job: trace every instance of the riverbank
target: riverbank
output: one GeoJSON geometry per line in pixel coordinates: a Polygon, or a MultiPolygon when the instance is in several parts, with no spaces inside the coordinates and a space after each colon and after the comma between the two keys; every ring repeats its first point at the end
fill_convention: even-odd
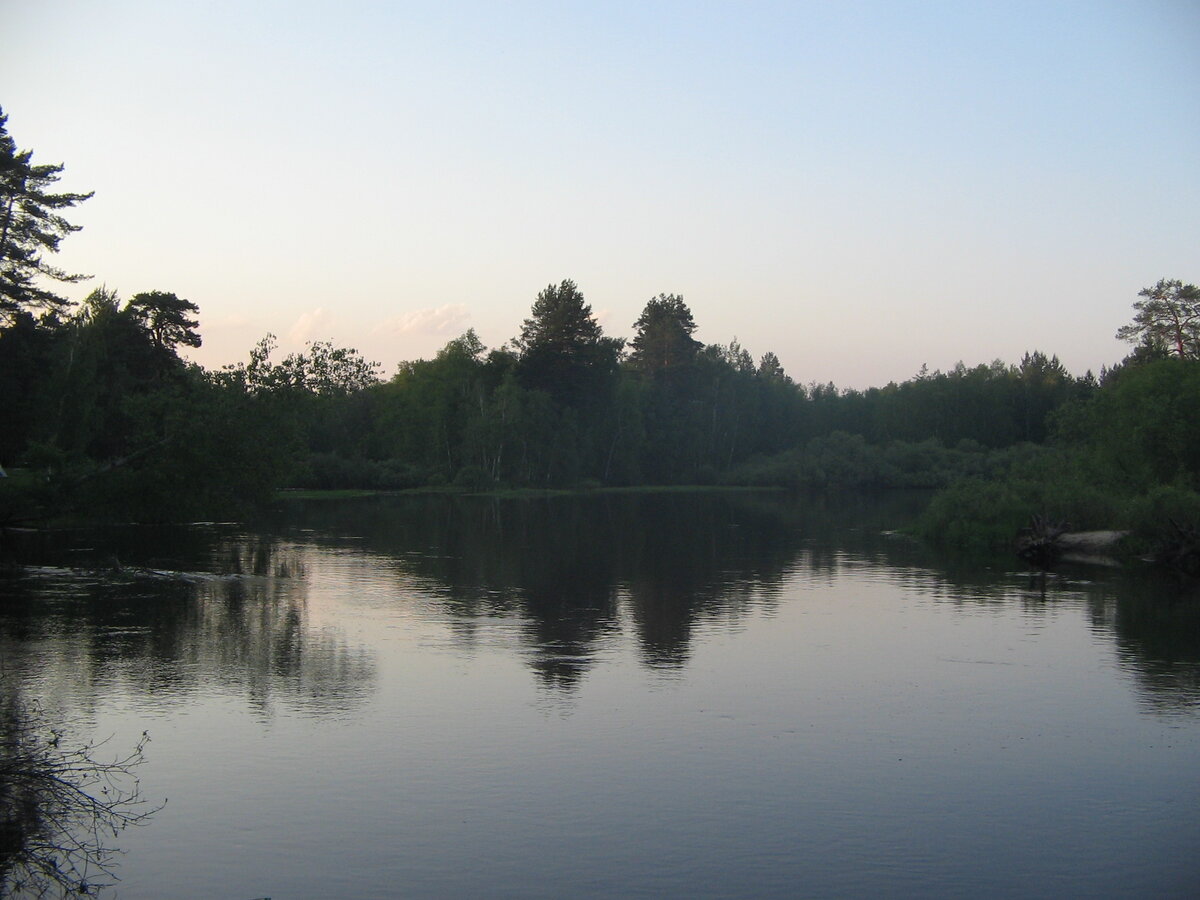
{"type": "Polygon", "coordinates": [[[377,496],[418,495],[483,496],[505,498],[575,496],[587,494],[643,494],[647,493],[674,494],[705,493],[786,493],[786,488],[775,486],[732,485],[654,485],[608,486],[591,483],[572,487],[555,488],[495,487],[479,490],[453,485],[428,486],[394,490],[370,490],[286,488],[277,492],[276,500],[338,500],[377,496]]]}

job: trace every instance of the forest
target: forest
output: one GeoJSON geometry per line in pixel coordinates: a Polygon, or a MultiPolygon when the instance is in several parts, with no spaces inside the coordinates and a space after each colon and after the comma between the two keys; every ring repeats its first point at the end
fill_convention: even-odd
{"type": "Polygon", "coordinates": [[[162,289],[121,296],[103,285],[74,305],[44,285],[80,280],[47,262],[75,229],[62,214],[91,195],[53,192],[63,166],[37,164],[14,144],[0,111],[0,463],[7,471],[0,494],[0,517],[11,523],[70,515],[147,522],[241,515],[271,500],[281,488],[392,490],[435,487],[468,491],[661,485],[730,485],[810,490],[853,488],[939,488],[921,527],[928,538],[970,547],[1006,540],[1034,512],[1070,521],[1077,527],[1135,527],[1151,536],[1164,523],[1200,523],[1200,290],[1168,278],[1140,292],[1132,320],[1116,333],[1133,347],[1126,359],[1096,374],[1071,375],[1054,355],[1031,349],[1020,361],[959,365],[864,391],[795,381],[769,350],[757,358],[737,342],[703,345],[684,297],[664,293],[647,300],[629,341],[604,335],[579,286],[569,279],[542,288],[515,337],[500,347],[486,348],[472,330],[447,343],[433,358],[401,362],[391,374],[353,349],[320,342],[277,360],[274,336],[266,335],[238,365],[207,371],[182,355],[201,344],[197,304],[162,289]]]}

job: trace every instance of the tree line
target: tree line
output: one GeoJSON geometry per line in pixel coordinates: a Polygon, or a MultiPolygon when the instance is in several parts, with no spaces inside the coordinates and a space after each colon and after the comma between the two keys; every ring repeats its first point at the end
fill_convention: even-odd
{"type": "Polygon", "coordinates": [[[662,293],[646,302],[629,341],[605,335],[578,285],[567,278],[538,292],[517,336],[489,350],[471,330],[446,344],[433,358],[402,362],[390,377],[356,351],[318,341],[277,361],[274,337],[267,335],[239,365],[206,371],[180,354],[201,344],[196,304],[165,290],[138,293],[125,300],[103,286],[75,306],[44,285],[81,279],[45,261],[75,228],[62,215],[91,194],[52,193],[63,166],[38,165],[10,139],[0,114],[0,418],[0,464],[23,471],[41,509],[78,508],[143,519],[237,513],[270,498],[278,487],[397,489],[437,484],[467,488],[720,483],[789,486],[944,486],[964,476],[991,477],[1030,455],[1024,448],[1086,444],[1116,472],[1152,471],[1152,479],[1194,489],[1200,476],[1197,359],[1200,354],[1200,293],[1193,285],[1165,280],[1143,291],[1132,323],[1117,332],[1136,346],[1127,360],[1112,369],[1073,377],[1053,355],[1033,350],[1016,363],[964,365],[861,391],[793,380],[770,351],[756,359],[738,342],[704,345],[694,337],[698,325],[682,296],[662,293]]]}
{"type": "Polygon", "coordinates": [[[918,444],[971,452],[1045,440],[1051,412],[1097,389],[1095,378],[1073,378],[1055,358],[1031,352],[1017,365],[961,366],[867,392],[797,384],[768,352],[757,363],[738,342],[705,346],[692,337],[697,325],[681,296],[661,295],[648,301],[629,344],[604,335],[577,285],[567,280],[541,290],[516,339],[489,351],[471,330],[446,344],[433,358],[404,362],[388,380],[356,351],[318,342],[276,361],[270,335],[253,348],[246,363],[210,372],[183,360],[180,350],[200,345],[193,304],[165,291],[139,292],[126,301],[102,287],[68,314],[17,312],[0,332],[0,408],[8,425],[0,439],[0,461],[54,473],[79,496],[99,490],[106,502],[145,515],[164,503],[182,512],[190,503],[163,496],[178,491],[201,507],[234,499],[261,499],[282,484],[329,488],[396,488],[447,484],[465,487],[747,483],[788,481],[772,469],[788,465],[786,456],[822,437],[847,454],[846,435],[872,445],[918,444]]]}

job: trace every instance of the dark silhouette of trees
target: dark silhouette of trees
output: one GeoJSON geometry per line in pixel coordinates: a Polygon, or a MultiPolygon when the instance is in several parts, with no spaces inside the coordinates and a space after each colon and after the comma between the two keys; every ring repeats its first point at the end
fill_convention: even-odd
{"type": "Polygon", "coordinates": [[[188,363],[178,352],[201,344],[196,304],[160,289],[136,294],[127,303],[103,286],[69,316],[66,301],[36,282],[78,280],[45,262],[74,227],[61,214],[92,195],[53,192],[64,166],[33,164],[31,152],[18,150],[0,115],[0,463],[39,470],[39,485],[60,485],[59,497],[101,505],[109,513],[152,517],[234,508],[263,499],[285,481],[315,486],[403,488],[417,484],[522,485],[689,483],[936,485],[987,454],[1028,443],[1095,441],[1097,415],[1119,424],[1111,453],[1092,453],[1135,479],[1195,478],[1195,385],[1190,366],[1200,355],[1200,288],[1167,278],[1140,293],[1133,322],[1117,332],[1137,347],[1124,363],[1095,377],[1073,378],[1056,358],[1036,350],[1013,364],[964,365],[863,391],[794,382],[769,350],[758,361],[739,343],[701,345],[692,312],[679,295],[662,293],[645,304],[624,359],[624,340],[605,336],[577,284],[568,278],[539,292],[517,338],[490,352],[472,331],[448,343],[434,359],[403,362],[389,382],[355,350],[317,341],[275,363],[270,334],[251,350],[248,363],[211,373],[188,363]]]}
{"type": "Polygon", "coordinates": [[[768,351],[761,358],[757,371],[757,375],[761,378],[771,381],[784,382],[791,380],[787,378],[782,365],[775,353],[768,351]]]}
{"type": "Polygon", "coordinates": [[[55,193],[51,191],[65,169],[62,164],[34,164],[30,150],[19,150],[7,130],[7,117],[0,108],[0,319],[11,323],[18,312],[35,310],[61,312],[68,306],[68,300],[38,284],[43,278],[66,283],[77,282],[88,276],[67,273],[49,263],[45,256],[57,252],[62,238],[79,229],[64,218],[60,213],[91,197],[92,193],[55,193]]]}
{"type": "Polygon", "coordinates": [[[142,302],[123,303],[115,291],[102,287],[93,291],[66,322],[49,315],[39,322],[22,310],[8,328],[0,329],[0,409],[6,416],[0,439],[3,462],[36,470],[35,489],[0,504],[0,518],[33,519],[74,512],[147,521],[245,511],[269,499],[290,469],[298,453],[301,416],[278,395],[254,388],[244,371],[207,372],[180,359],[175,348],[195,337],[187,311],[194,306],[163,292],[138,295],[142,302]],[[159,316],[160,333],[153,332],[156,312],[159,316]]]}
{"type": "Polygon", "coordinates": [[[28,312],[21,311],[13,315],[7,328],[0,329],[0,422],[5,423],[0,430],[0,462],[9,464],[18,459],[35,433],[41,428],[49,410],[47,406],[46,383],[54,368],[63,325],[55,317],[39,322],[28,312]]]}
{"type": "Polygon", "coordinates": [[[12,426],[0,438],[4,461],[57,472],[63,498],[138,519],[237,511],[269,498],[276,486],[402,488],[425,484],[454,484],[474,490],[497,485],[732,483],[791,485],[941,485],[973,454],[1048,438],[1059,411],[1097,391],[1096,379],[1073,379],[1056,358],[1034,350],[1017,366],[1000,363],[952,369],[865,391],[839,391],[834,385],[797,385],[772,351],[755,359],[738,341],[700,346],[691,312],[677,295],[660,294],[646,305],[628,359],[620,359],[621,341],[605,337],[575,283],[566,281],[541,291],[518,339],[490,352],[472,331],[450,342],[432,359],[403,362],[387,383],[358,352],[319,341],[274,363],[274,337],[263,338],[245,364],[209,373],[180,359],[177,350],[199,343],[195,305],[162,290],[138,294],[126,304],[109,288],[96,289],[67,321],[21,313],[0,335],[0,404],[12,426]]]}
{"type": "Polygon", "coordinates": [[[634,325],[636,333],[631,343],[630,366],[636,371],[653,375],[658,375],[692,365],[703,345],[691,337],[697,328],[692,314],[681,296],[661,294],[649,301],[634,325]]]}
{"type": "MultiPolygon", "coordinates": [[[[1175,303],[1171,346],[1148,324],[1138,333],[1142,342],[1125,364],[1094,377],[1073,378],[1056,357],[1034,350],[1015,365],[1002,362],[954,367],[868,390],[840,390],[832,384],[797,384],[770,350],[756,358],[737,341],[702,346],[692,312],[678,294],[660,294],[645,305],[624,359],[624,341],[605,336],[578,286],[569,279],[540,291],[516,339],[490,352],[472,331],[450,342],[432,359],[403,362],[389,381],[355,350],[317,341],[275,363],[273,335],[258,342],[245,364],[210,373],[179,358],[179,350],[200,345],[196,305],[169,292],[139,292],[127,303],[102,286],[68,318],[17,309],[0,332],[0,409],[7,427],[0,435],[0,462],[62,474],[63,496],[141,518],[235,510],[268,497],[277,486],[395,488],[448,483],[475,490],[497,485],[732,483],[785,485],[938,486],[1006,447],[1065,439],[1087,427],[1088,401],[1114,379],[1131,378],[1123,394],[1111,393],[1104,415],[1125,416],[1116,398],[1135,395],[1133,369],[1170,356],[1187,358],[1196,339],[1184,329],[1194,287],[1161,281],[1138,310],[1150,323],[1163,296],[1175,303]]],[[[1190,420],[1190,381],[1177,392],[1152,384],[1147,395],[1169,400],[1150,433],[1165,435],[1162,454],[1146,449],[1140,437],[1113,444],[1141,448],[1155,478],[1192,467],[1187,429],[1165,427],[1171,417],[1190,420]]]]}
{"type": "Polygon", "coordinates": [[[197,330],[199,322],[193,316],[199,312],[198,306],[172,293],[158,290],[136,294],[131,298],[128,305],[131,312],[149,332],[155,346],[161,351],[174,353],[179,346],[198,348],[203,342],[197,330]]]}
{"type": "MultiPolygon", "coordinates": [[[[472,331],[448,343],[433,359],[404,362],[388,383],[362,386],[316,406],[296,406],[296,429],[310,456],[304,485],[382,487],[451,483],[476,490],[495,485],[644,484],[724,482],[808,486],[825,484],[931,486],[945,483],[972,458],[1025,441],[1046,442],[1057,411],[1097,390],[1095,378],[1073,379],[1056,357],[1034,350],[1014,366],[1000,362],[919,375],[907,382],[862,391],[837,389],[834,385],[797,385],[770,350],[755,359],[738,341],[704,346],[694,339],[695,318],[678,295],[662,294],[647,303],[625,360],[617,356],[618,341],[605,338],[575,282],[565,281],[541,292],[519,336],[510,345],[489,351],[472,331]]],[[[283,397],[294,380],[268,362],[269,346],[259,346],[246,369],[248,381],[283,397]]]]}
{"type": "Polygon", "coordinates": [[[526,387],[544,391],[560,403],[575,406],[597,396],[615,373],[623,341],[605,337],[576,283],[568,279],[556,286],[552,284],[539,293],[515,343],[519,351],[518,374],[526,387]]]}

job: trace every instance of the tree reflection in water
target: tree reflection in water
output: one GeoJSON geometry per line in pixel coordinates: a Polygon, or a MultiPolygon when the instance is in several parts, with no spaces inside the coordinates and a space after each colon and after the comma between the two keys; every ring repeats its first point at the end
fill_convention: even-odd
{"type": "Polygon", "coordinates": [[[376,676],[373,654],[366,648],[349,646],[337,631],[313,629],[308,621],[304,551],[276,540],[193,528],[165,559],[152,534],[88,533],[89,559],[71,560],[69,548],[84,541],[68,533],[47,535],[39,563],[0,578],[0,896],[43,897],[93,896],[113,883],[121,851],[114,844],[123,828],[144,823],[158,808],[143,801],[136,772],[149,738],[144,734],[124,756],[104,744],[75,741],[50,721],[85,722],[99,695],[120,688],[150,705],[170,704],[214,685],[245,696],[248,706],[267,717],[278,700],[311,715],[342,715],[373,690],[376,676]],[[117,567],[102,561],[124,559],[117,567]]]}
{"type": "MultiPolygon", "coordinates": [[[[300,522],[329,536],[355,535],[358,546],[376,556],[396,560],[395,570],[408,586],[414,579],[437,598],[453,623],[453,633],[466,646],[477,640],[477,629],[488,617],[508,617],[518,621],[530,666],[547,688],[569,690],[579,683],[609,641],[627,628],[634,634],[644,666],[669,670],[687,665],[696,626],[713,620],[729,624],[753,611],[772,608],[800,559],[810,571],[831,573],[838,561],[831,538],[848,519],[860,524],[878,501],[798,503],[772,494],[716,491],[627,493],[521,498],[418,496],[380,498],[359,503],[296,503],[286,508],[277,528],[283,532],[300,522]]],[[[877,546],[881,529],[865,534],[877,546]]]]}
{"type": "Polygon", "coordinates": [[[266,717],[278,702],[314,715],[343,715],[374,690],[377,674],[373,648],[347,643],[340,629],[313,627],[306,567],[333,554],[394,573],[400,597],[416,587],[445,613],[446,626],[464,648],[479,641],[489,622],[501,618],[516,625],[523,657],[541,682],[552,690],[572,692],[605,652],[630,634],[647,669],[677,669],[688,664],[697,627],[726,626],[773,608],[795,583],[830,584],[843,572],[862,570],[916,595],[980,610],[1017,601],[1034,617],[1052,615],[1058,603],[1086,603],[1096,630],[1117,642],[1122,661],[1134,672],[1153,707],[1199,707],[1196,593],[1171,588],[1148,572],[1063,574],[1032,584],[1016,560],[943,560],[913,542],[888,534],[924,504],[924,497],[841,495],[794,497],[749,493],[677,493],[664,492],[528,498],[406,496],[284,504],[252,533],[217,525],[138,535],[140,558],[135,562],[128,538],[108,549],[128,563],[215,574],[197,581],[113,584],[110,578],[39,577],[36,584],[0,584],[0,635],[16,637],[6,667],[20,667],[20,655],[35,654],[43,685],[122,678],[152,703],[193,693],[199,683],[222,685],[266,717]],[[50,595],[69,596],[71,602],[44,603],[50,595]]]}
{"type": "Polygon", "coordinates": [[[272,531],[295,534],[301,523],[335,545],[353,535],[355,549],[386,560],[406,587],[417,583],[441,604],[457,642],[470,647],[487,619],[501,617],[517,621],[530,667],[548,688],[569,691],[578,685],[603,651],[626,630],[634,635],[643,665],[655,669],[680,668],[689,661],[695,629],[705,623],[733,624],[748,613],[772,609],[792,581],[831,584],[841,573],[857,570],[885,576],[899,590],[978,611],[1018,601],[1031,617],[1051,617],[1059,604],[1085,604],[1097,633],[1117,643],[1122,662],[1132,670],[1152,710],[1200,710],[1200,646],[1195,639],[1200,619],[1199,592],[1146,569],[1130,567],[1117,576],[1104,570],[1065,568],[1047,578],[1028,573],[1015,558],[943,557],[892,532],[922,508],[928,497],[920,494],[839,494],[792,497],[767,493],[642,493],[503,499],[488,497],[402,496],[333,503],[295,501],[282,508],[272,531]]]}
{"type": "MultiPolygon", "coordinates": [[[[170,558],[152,557],[153,546],[139,547],[123,534],[118,548],[123,567],[118,572],[100,571],[85,566],[28,568],[22,575],[0,580],[0,643],[6,669],[19,679],[36,671],[40,697],[47,707],[89,698],[99,690],[120,687],[158,707],[214,685],[243,698],[261,716],[270,717],[277,702],[313,715],[343,715],[372,692],[377,673],[373,653],[367,647],[349,645],[337,630],[310,627],[304,549],[269,537],[209,532],[196,527],[186,548],[172,547],[170,558]]],[[[109,535],[88,534],[92,544],[109,535]]]]}

